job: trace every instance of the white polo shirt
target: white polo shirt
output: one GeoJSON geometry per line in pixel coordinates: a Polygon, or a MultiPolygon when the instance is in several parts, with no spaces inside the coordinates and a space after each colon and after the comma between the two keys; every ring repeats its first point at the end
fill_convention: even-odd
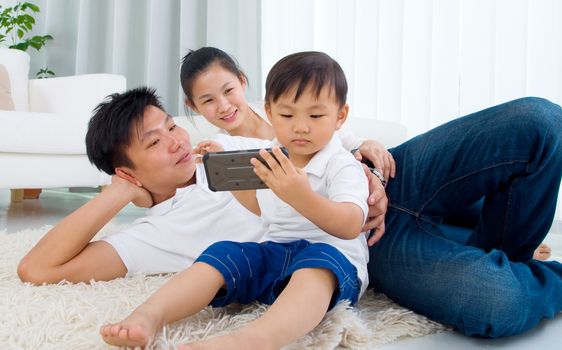
{"type": "Polygon", "coordinates": [[[258,217],[239,204],[230,192],[211,192],[208,187],[203,166],[198,164],[196,170],[197,183],[177,190],[175,196],[147,210],[147,216],[138,219],[129,227],[117,233],[101,238],[114,247],[128,270],[127,275],[164,273],[181,271],[190,266],[203,250],[215,242],[225,240],[240,241],[259,241],[265,232],[265,228],[258,217]]]}
{"type": "MultiPolygon", "coordinates": [[[[262,219],[269,229],[263,237],[263,241],[288,242],[303,239],[313,242],[320,242],[329,244],[341,251],[357,269],[359,278],[362,282],[361,294],[365,291],[368,284],[367,262],[369,258],[367,242],[365,233],[360,234],[356,239],[346,240],[335,237],[323,231],[275,195],[270,189],[256,191],[262,219]]],[[[335,133],[329,143],[311,159],[305,168],[310,185],[313,191],[335,202],[347,202],[356,204],[363,212],[365,221],[368,215],[368,182],[360,163],[354,158],[352,154],[343,148],[338,136],[335,133]]],[[[280,144],[275,140],[267,142],[262,140],[250,139],[239,137],[229,137],[225,135],[220,135],[215,139],[228,150],[248,148],[265,148],[280,144]]]]}

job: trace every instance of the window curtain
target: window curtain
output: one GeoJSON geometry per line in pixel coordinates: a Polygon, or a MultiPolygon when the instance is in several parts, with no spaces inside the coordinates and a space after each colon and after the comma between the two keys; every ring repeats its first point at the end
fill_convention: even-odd
{"type": "MultiPolygon", "coordinates": [[[[190,50],[205,46],[215,46],[221,48],[236,57],[249,79],[250,86],[248,98],[252,100],[261,96],[260,81],[260,4],[259,0],[57,0],[35,0],[41,10],[34,32],[40,34],[49,33],[55,38],[40,51],[30,50],[32,73],[48,65],[59,76],[94,73],[116,73],[126,76],[128,88],[146,85],[156,88],[168,112],[173,115],[185,115],[182,92],[179,83],[179,71],[181,58],[190,50]]],[[[16,1],[2,1],[9,4],[16,1]]]]}
{"type": "MultiPolygon", "coordinates": [[[[410,138],[449,120],[500,103],[524,96],[540,96],[562,105],[562,2],[555,0],[283,0],[262,0],[262,82],[270,68],[278,59],[292,52],[306,50],[319,50],[328,53],[342,65],[349,82],[350,119],[355,116],[400,122],[408,127],[410,138]]],[[[562,192],[558,199],[556,231],[562,232],[562,192]]]]}

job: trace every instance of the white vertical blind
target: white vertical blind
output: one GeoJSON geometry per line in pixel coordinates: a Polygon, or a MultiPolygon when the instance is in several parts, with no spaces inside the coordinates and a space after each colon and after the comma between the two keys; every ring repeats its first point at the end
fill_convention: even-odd
{"type": "MultiPolygon", "coordinates": [[[[495,82],[494,78],[495,56],[495,10],[494,1],[484,0],[461,1],[460,22],[460,48],[459,52],[460,64],[460,103],[459,110],[462,115],[491,106],[494,102],[494,90],[495,82]]],[[[424,129],[418,129],[417,133],[424,129]]]]}
{"type": "MultiPolygon", "coordinates": [[[[493,105],[524,96],[538,96],[547,98],[558,104],[562,104],[562,1],[554,0],[283,0],[262,0],[262,82],[273,63],[286,54],[304,50],[317,50],[327,52],[343,66],[349,81],[350,118],[357,116],[376,119],[398,121],[408,126],[410,136],[414,136],[452,119],[493,105]]],[[[562,193],[559,198],[557,219],[562,220],[562,193]]]]}
{"type": "Polygon", "coordinates": [[[403,19],[402,64],[400,68],[402,72],[402,84],[400,93],[401,107],[401,122],[414,130],[422,130],[430,115],[432,60],[432,0],[421,0],[405,2],[403,10],[403,19]]]}
{"type": "Polygon", "coordinates": [[[460,0],[451,0],[449,1],[437,1],[433,3],[431,55],[432,60],[431,65],[430,108],[428,125],[439,125],[451,119],[451,117],[460,114],[460,47],[460,0]]]}

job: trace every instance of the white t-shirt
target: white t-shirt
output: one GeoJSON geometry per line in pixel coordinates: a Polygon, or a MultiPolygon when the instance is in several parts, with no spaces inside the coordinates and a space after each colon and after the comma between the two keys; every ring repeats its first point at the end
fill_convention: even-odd
{"type": "MultiPolygon", "coordinates": [[[[366,139],[357,137],[355,135],[350,128],[348,123],[344,123],[340,129],[337,132],[343,146],[346,150],[350,151],[359,147],[366,139]]],[[[264,104],[263,100],[258,102],[248,103],[248,105],[252,111],[269,124],[271,125],[265,111],[264,104]]],[[[219,133],[227,135],[229,134],[223,129],[219,129],[219,133]]]]}
{"type": "MultiPolygon", "coordinates": [[[[263,241],[288,242],[303,239],[313,242],[320,242],[329,244],[337,248],[357,269],[359,278],[362,282],[361,295],[365,290],[368,284],[367,263],[369,259],[367,242],[365,233],[360,234],[356,239],[346,240],[335,237],[323,231],[318,227],[276,196],[270,189],[256,190],[256,194],[260,208],[262,220],[268,227],[267,233],[263,237],[263,241]]],[[[311,159],[305,167],[309,183],[313,191],[335,202],[347,202],[356,204],[363,212],[365,221],[368,215],[367,199],[369,194],[367,179],[359,162],[346,150],[342,146],[338,136],[335,133],[329,143],[311,159]]],[[[231,150],[251,148],[265,148],[280,144],[275,140],[268,142],[261,140],[219,135],[215,138],[227,150],[231,150]]]]}
{"type": "Polygon", "coordinates": [[[198,163],[196,173],[197,183],[177,190],[175,196],[149,209],[146,216],[138,219],[129,227],[117,233],[101,238],[114,247],[128,270],[127,275],[164,273],[181,271],[190,266],[203,250],[215,242],[225,240],[240,241],[260,241],[265,231],[259,217],[246,210],[229,192],[212,192],[208,188],[203,165],[198,163]]]}

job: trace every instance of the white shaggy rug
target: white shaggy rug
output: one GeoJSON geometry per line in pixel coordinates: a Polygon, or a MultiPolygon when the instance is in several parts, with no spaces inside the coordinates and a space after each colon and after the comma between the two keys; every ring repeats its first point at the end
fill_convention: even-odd
{"type": "MultiPolygon", "coordinates": [[[[0,231],[0,349],[108,349],[97,332],[103,324],[120,320],[127,315],[165,282],[170,276],[158,276],[123,278],[112,281],[74,284],[62,283],[57,285],[35,286],[21,283],[16,274],[17,262],[50,227],[35,230],[27,230],[10,234],[0,231]]],[[[444,330],[443,326],[399,306],[381,294],[375,295],[369,290],[354,309],[339,305],[332,310],[315,330],[286,349],[370,349],[403,337],[417,337],[444,330]]],[[[267,307],[256,303],[246,306],[235,305],[224,308],[207,308],[198,314],[175,323],[165,328],[150,348],[155,349],[173,349],[178,344],[223,333],[239,327],[261,315],[267,307]]]]}

